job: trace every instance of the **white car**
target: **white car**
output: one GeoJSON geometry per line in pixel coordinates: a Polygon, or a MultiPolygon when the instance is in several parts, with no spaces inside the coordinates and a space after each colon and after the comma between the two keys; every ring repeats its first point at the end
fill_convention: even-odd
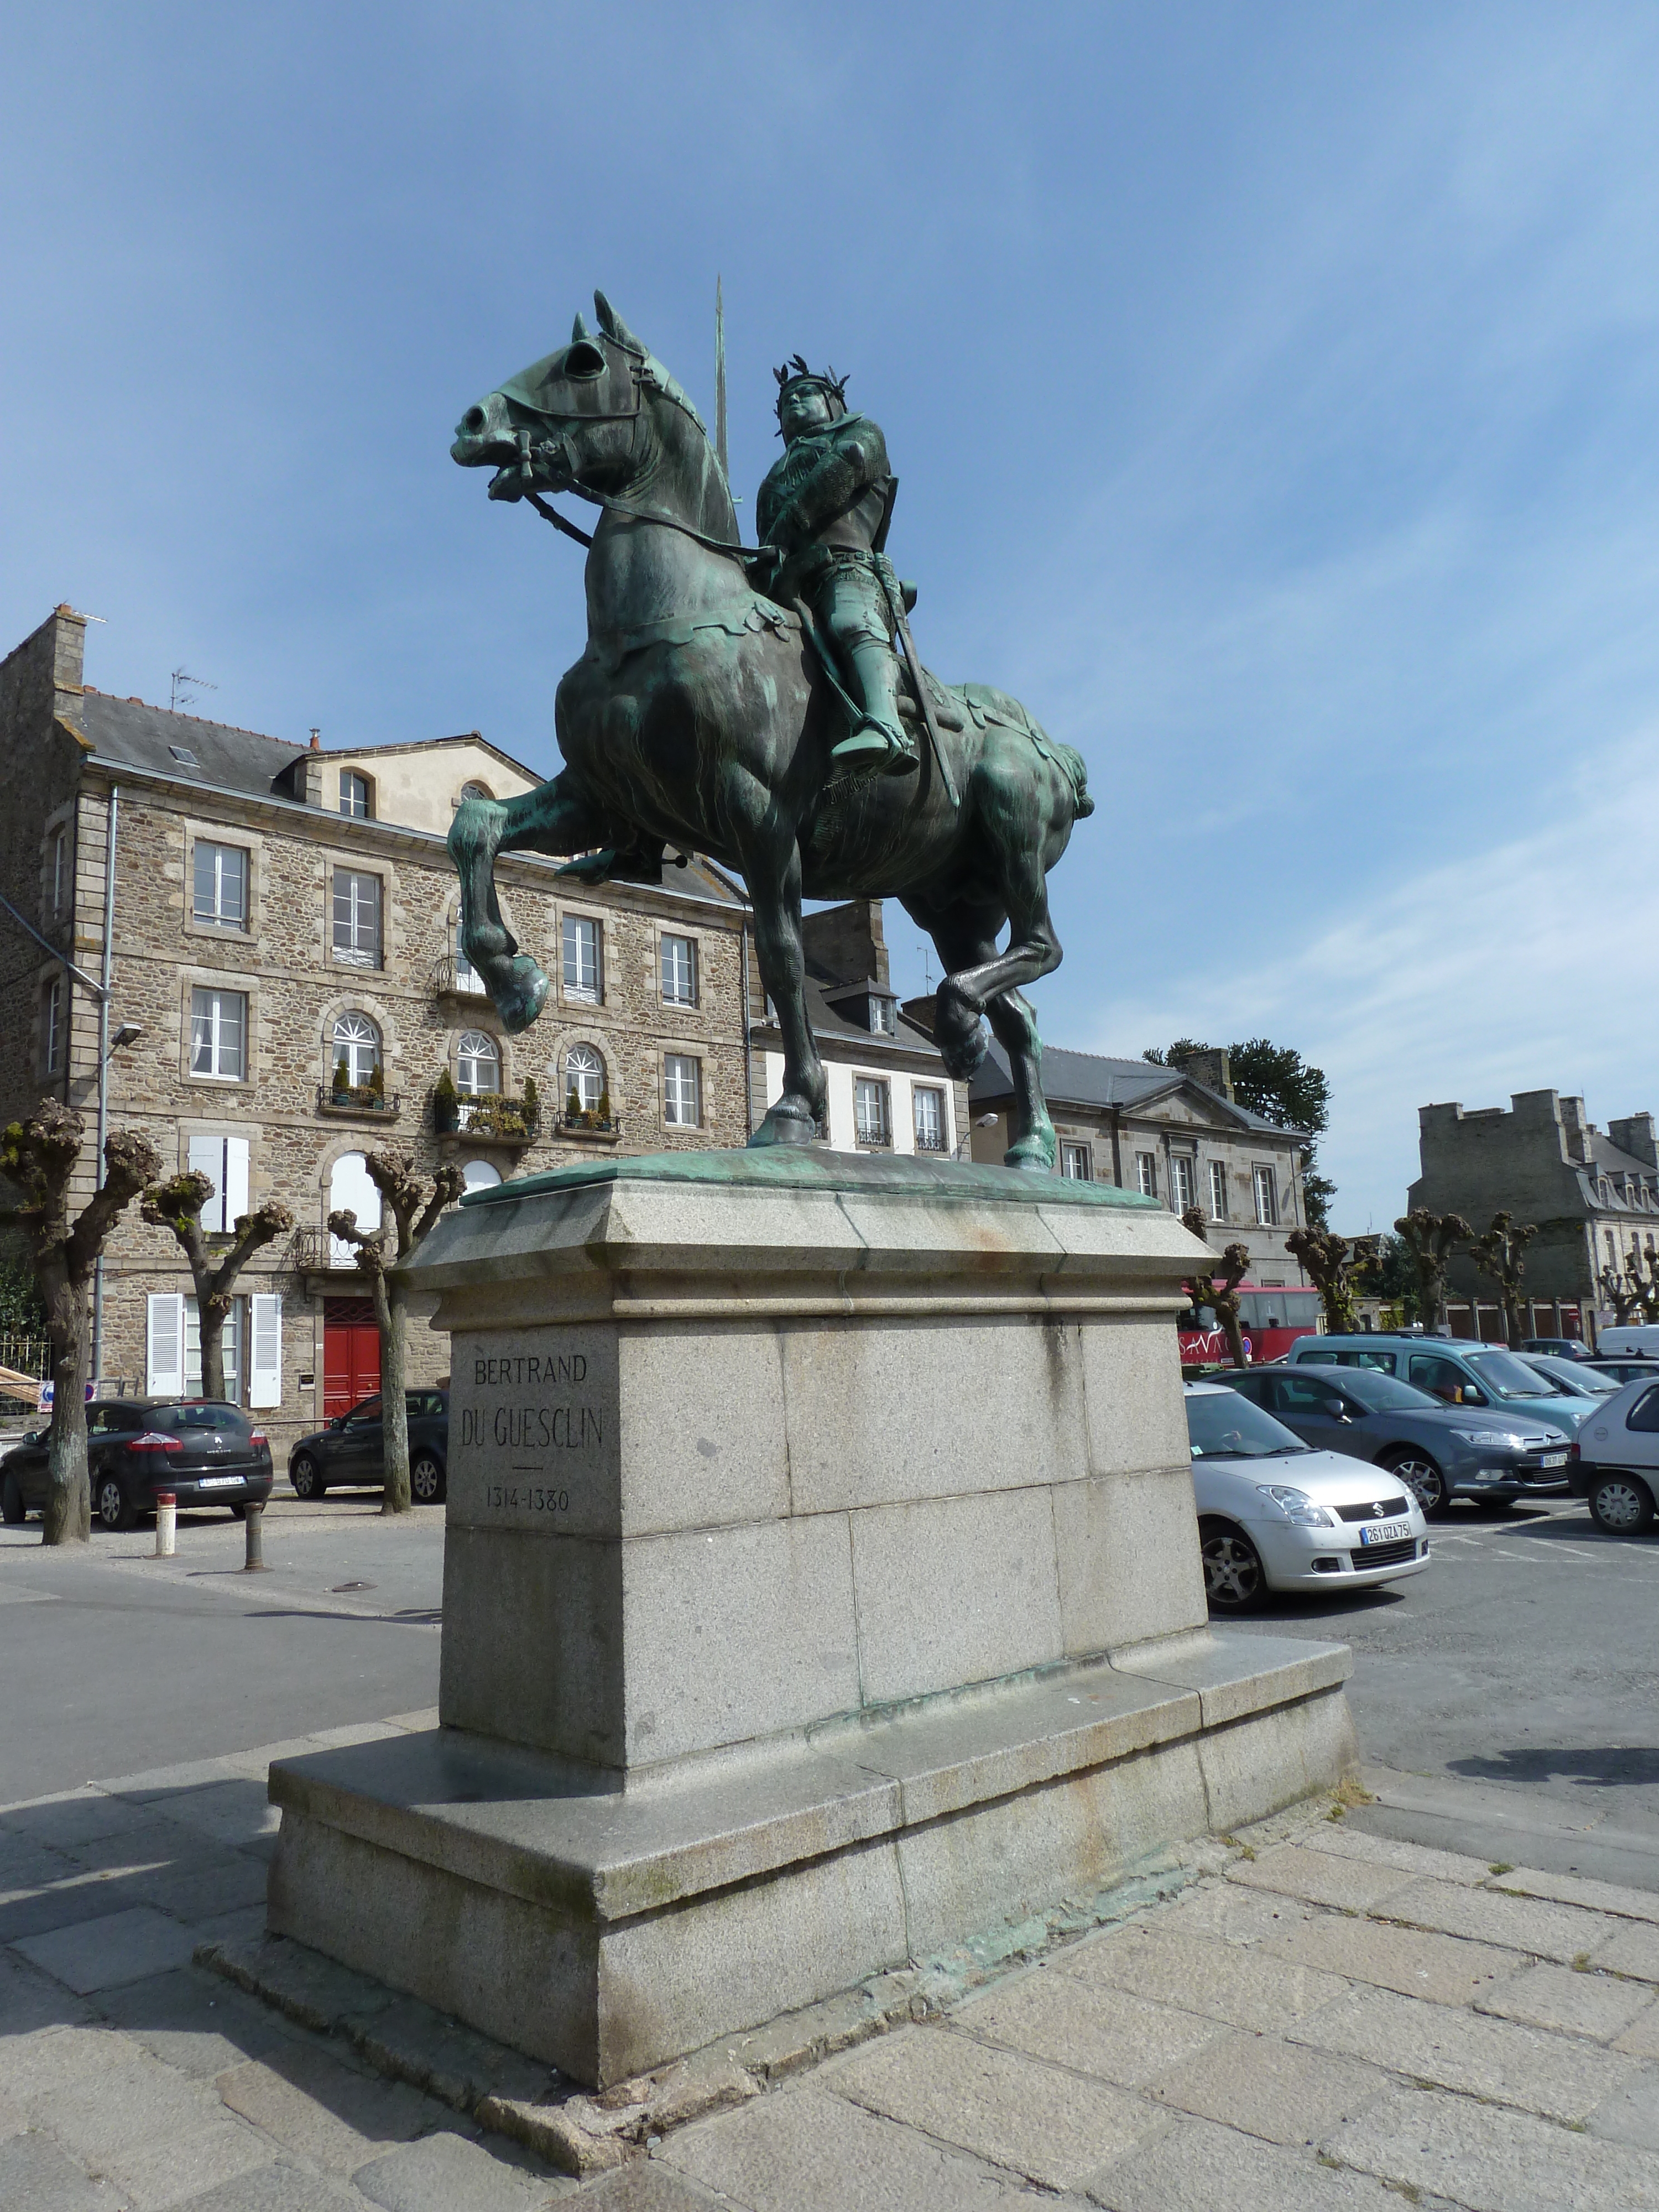
{"type": "Polygon", "coordinates": [[[1200,1542],[1209,1604],[1218,1612],[1242,1613],[1259,1604],[1267,1590],[1360,1589],[1419,1573],[1431,1563],[1426,1523],[1415,1495],[1388,1471],[1338,1452],[1310,1449],[1273,1416],[1224,1385],[1199,1382],[1184,1387],[1200,1542]]]}
{"type": "Polygon", "coordinates": [[[1570,1462],[1571,1488],[1588,1498],[1591,1516],[1603,1532],[1617,1535],[1638,1534],[1653,1524],[1659,1487],[1659,1378],[1644,1378],[1629,1382],[1593,1408],[1582,1427],[1570,1462]]]}

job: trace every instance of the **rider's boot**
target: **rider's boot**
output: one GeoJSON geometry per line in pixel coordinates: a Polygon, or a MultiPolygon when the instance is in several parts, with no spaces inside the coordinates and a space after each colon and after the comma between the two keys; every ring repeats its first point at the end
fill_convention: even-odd
{"type": "Polygon", "coordinates": [[[906,775],[918,770],[919,760],[914,738],[905,731],[899,714],[896,691],[896,664],[890,647],[860,639],[851,647],[849,655],[864,710],[852,732],[832,748],[831,757],[860,765],[877,765],[886,774],[906,775]]]}

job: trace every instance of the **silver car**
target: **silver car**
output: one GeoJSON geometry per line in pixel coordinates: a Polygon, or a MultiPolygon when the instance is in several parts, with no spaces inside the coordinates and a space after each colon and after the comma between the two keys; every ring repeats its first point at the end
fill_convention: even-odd
{"type": "Polygon", "coordinates": [[[1649,1376],[1631,1382],[1592,1409],[1580,1431],[1571,1470],[1571,1488],[1588,1498],[1591,1516],[1606,1533],[1620,1535],[1639,1534],[1653,1523],[1659,1486],[1659,1379],[1649,1376]]]}

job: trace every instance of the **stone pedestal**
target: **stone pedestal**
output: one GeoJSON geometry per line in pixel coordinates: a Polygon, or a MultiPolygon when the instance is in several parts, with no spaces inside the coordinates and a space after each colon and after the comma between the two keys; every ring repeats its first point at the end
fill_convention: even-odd
{"type": "Polygon", "coordinates": [[[1173,1320],[1197,1246],[1163,1207],[1115,1189],[975,1167],[807,1150],[613,1159],[475,1194],[441,1223],[413,1269],[453,1340],[440,1729],[273,1766],[283,1826],[270,1887],[270,1924],[599,2085],[1105,1885],[1158,1847],[1252,1819],[1336,1779],[1354,1757],[1340,1647],[1212,1634],[1206,1626],[1173,1320]]]}

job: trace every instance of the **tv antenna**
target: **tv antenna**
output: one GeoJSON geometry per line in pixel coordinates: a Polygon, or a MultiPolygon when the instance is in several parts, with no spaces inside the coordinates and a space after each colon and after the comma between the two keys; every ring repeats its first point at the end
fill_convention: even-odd
{"type": "Polygon", "coordinates": [[[182,707],[193,703],[197,693],[203,690],[216,690],[218,687],[207,680],[193,677],[180,666],[172,672],[170,711],[177,713],[182,707]]]}

